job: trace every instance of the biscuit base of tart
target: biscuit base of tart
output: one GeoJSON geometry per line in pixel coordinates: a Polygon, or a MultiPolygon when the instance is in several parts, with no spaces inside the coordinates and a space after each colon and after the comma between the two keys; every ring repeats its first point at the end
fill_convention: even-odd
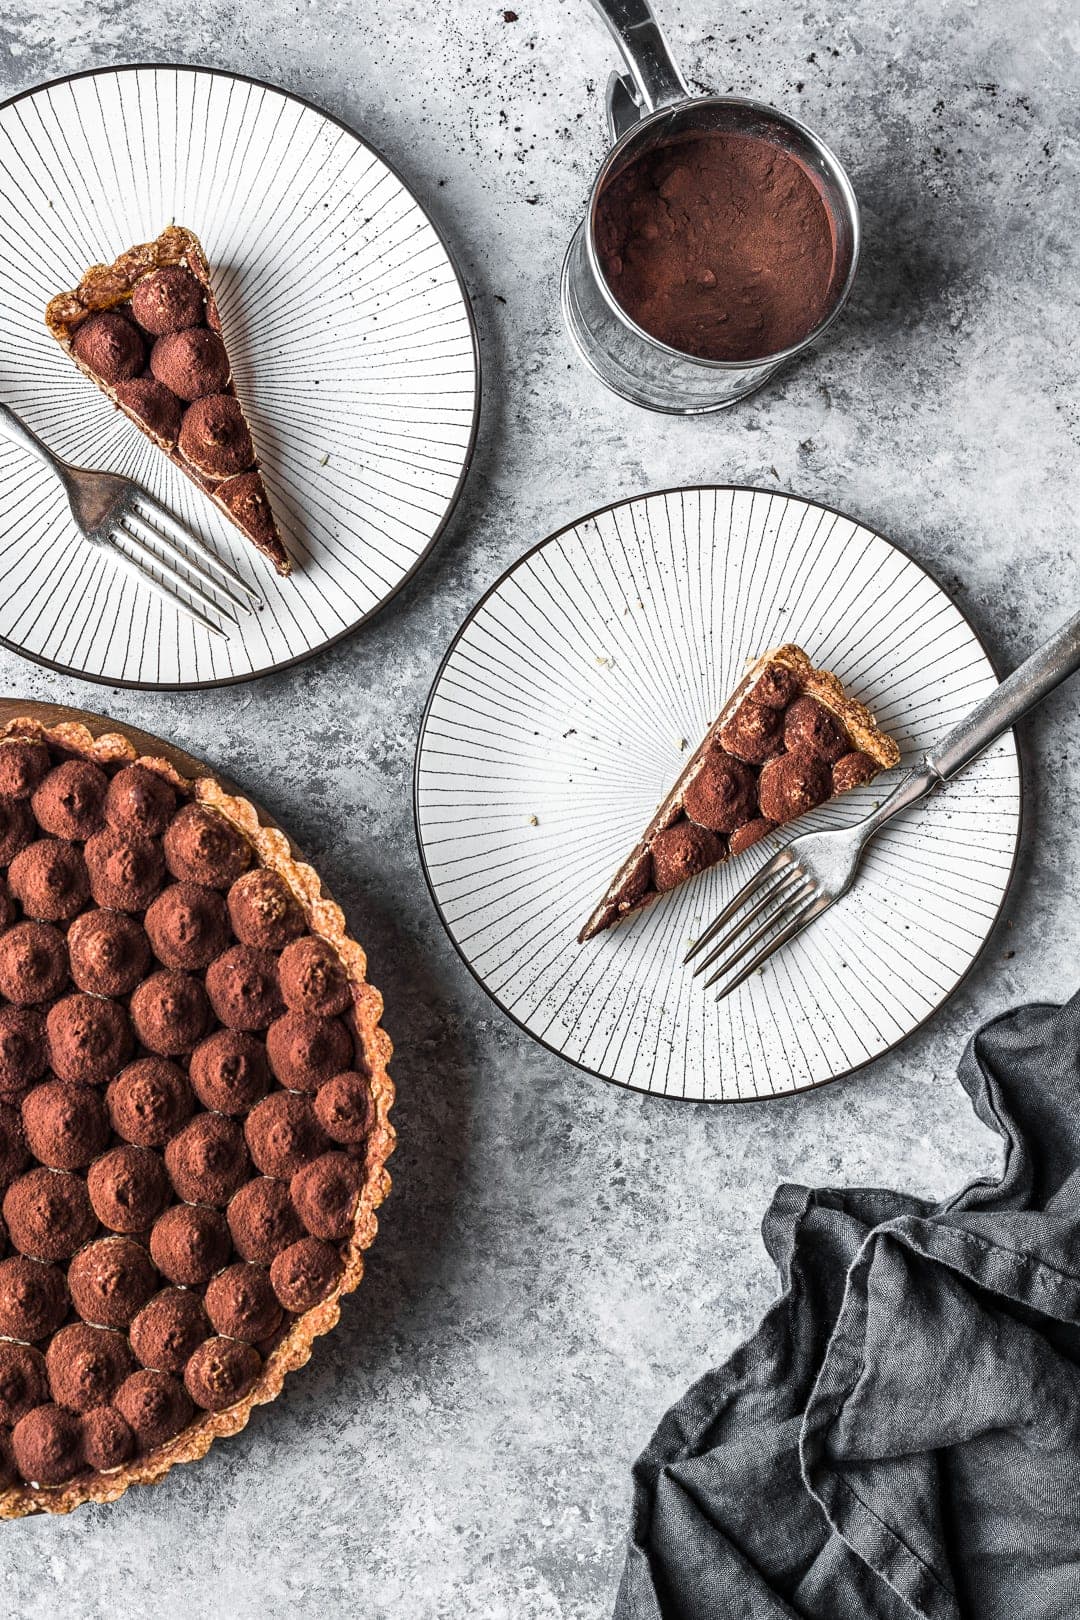
{"type": "Polygon", "coordinates": [[[876,724],[868,708],[846,695],[841,681],[829,671],[815,668],[804,650],[789,643],[757,657],[712,724],[580,932],[579,943],[584,943],[709,867],[743,852],[776,828],[899,763],[900,749],[876,724]]]}
{"type": "Polygon", "coordinates": [[[331,1331],[339,1321],[341,1297],[357,1289],[363,1277],[365,1252],[374,1241],[378,1226],[376,1211],[391,1190],[386,1164],[397,1138],[389,1117],[395,1094],[388,1068],[393,1046],[381,1023],[383,996],[366,979],[366,953],[347,933],[343,912],[324,892],[317,872],[300,858],[281,828],[263,825],[258,810],[245,798],[228,792],[211,776],[187,779],[167,759],[142,755],[128,737],[108,730],[95,734],[82,722],[66,721],[47,726],[32,716],[11,718],[0,730],[0,752],[7,742],[23,739],[43,741],[72,758],[86,759],[105,768],[137,763],[163,775],[187,802],[208,806],[228,820],[251,844],[256,866],[272,870],[282,877],[302,909],[309,931],[330,943],[345,969],[352,1003],[343,1016],[354,1038],[357,1058],[370,1087],[372,1118],[360,1162],[363,1178],[347,1236],[338,1245],[341,1264],[339,1279],[318,1303],[292,1318],[286,1332],[266,1355],[256,1382],[240,1400],[221,1411],[199,1411],[178,1435],[109,1471],[84,1472],[52,1488],[25,1482],[0,1488],[0,1520],[18,1519],[36,1513],[65,1514],[87,1502],[106,1503],[118,1499],[130,1486],[158,1483],[175,1465],[201,1459],[215,1440],[243,1430],[255,1406],[271,1402],[280,1394],[286,1375],[309,1361],[315,1339],[331,1331]]]}
{"type": "Polygon", "coordinates": [[[246,420],[232,380],[207,258],[195,232],[171,224],[154,241],[130,247],[111,264],[90,266],[75,289],[52,297],[44,316],[49,330],[83,373],[205,493],[237,529],[286,577],[293,568],[275,521],[246,420]],[[150,278],[176,268],[189,272],[202,292],[196,320],[181,315],[189,324],[178,328],[166,319],[163,333],[141,326],[132,312],[134,299],[150,278]],[[93,318],[111,312],[124,316],[142,347],[142,355],[127,365],[101,342],[99,364],[95,364],[95,345],[79,338],[93,318]],[[198,393],[180,383],[179,392],[164,381],[207,361],[197,342],[191,352],[177,354],[174,339],[186,340],[206,333],[204,344],[225,360],[221,369],[198,393]],[[234,462],[213,464],[214,448],[227,428],[246,448],[234,462]],[[150,361],[151,349],[174,341],[174,354],[150,361]],[[209,406],[220,412],[223,399],[226,420],[206,419],[209,406]],[[209,449],[210,461],[193,451],[196,442],[209,449]],[[124,372],[122,376],[104,374],[111,370],[124,372]]]}

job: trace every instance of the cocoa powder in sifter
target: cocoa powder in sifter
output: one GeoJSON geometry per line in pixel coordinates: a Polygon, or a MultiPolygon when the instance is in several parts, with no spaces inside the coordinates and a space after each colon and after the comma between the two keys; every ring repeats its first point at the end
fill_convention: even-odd
{"type": "Polygon", "coordinates": [[[827,313],[834,296],[837,249],[833,218],[816,178],[798,158],[768,138],[743,133],[701,131],[667,142],[636,159],[601,192],[597,213],[597,243],[602,270],[617,301],[636,324],[670,346],[696,357],[729,361],[752,361],[783,351],[804,339],[827,313]]]}

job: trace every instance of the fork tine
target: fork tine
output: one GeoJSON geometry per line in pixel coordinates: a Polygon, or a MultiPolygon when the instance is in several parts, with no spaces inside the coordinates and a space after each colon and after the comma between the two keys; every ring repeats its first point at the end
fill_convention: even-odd
{"type": "MultiPolygon", "coordinates": [[[[706,989],[727,973],[750,953],[783,919],[792,915],[793,909],[801,906],[803,902],[812,901],[818,892],[813,880],[808,880],[804,886],[789,894],[780,905],[770,911],[756,929],[741,943],[736,951],[728,956],[721,966],[705,983],[706,989]]],[[[713,954],[712,960],[722,953],[716,950],[713,954]]],[[[740,936],[737,931],[732,939],[736,939],[740,936]]]]}
{"type": "MultiPolygon", "coordinates": [[[[130,508],[121,516],[145,545],[147,535],[161,547],[166,548],[166,560],[172,557],[213,591],[224,597],[243,612],[252,613],[252,604],[232,590],[230,586],[217,580],[196,558],[188,556],[178,548],[173,540],[159,532],[148,519],[136,508],[130,508]]],[[[183,580],[183,574],[177,576],[183,580]]],[[[170,562],[169,567],[176,566],[170,562]]]]}
{"type": "MultiPolygon", "coordinates": [[[[723,988],[715,998],[717,1002],[723,1000],[751,976],[778,950],[793,939],[833,904],[833,897],[822,894],[803,908],[781,931],[762,948],[732,981],[723,988]]],[[[707,987],[723,976],[728,969],[723,969],[707,982],[707,987]]]]}
{"type": "Polygon", "coordinates": [[[215,567],[234,585],[246,594],[256,606],[263,607],[263,599],[255,588],[247,583],[237,571],[214,551],[200,536],[186,528],[167,507],[148,491],[140,488],[136,503],[145,507],[150,515],[150,520],[164,532],[162,538],[168,543],[194,549],[215,567]]]}
{"type": "Polygon", "coordinates": [[[787,846],[752,875],[736,895],[692,945],[684,959],[683,965],[688,964],[698,953],[737,912],[745,904],[758,893],[762,885],[782,871],[794,858],[787,846]]]}
{"type": "Polygon", "coordinates": [[[115,556],[127,567],[138,574],[155,592],[202,625],[210,632],[221,639],[227,639],[227,632],[219,625],[214,622],[198,608],[180,597],[158,579],[134,557],[110,540],[110,548],[115,556]]]}
{"type": "Polygon", "coordinates": [[[204,608],[208,608],[239,627],[239,622],[232,613],[207,594],[201,586],[190,580],[165,557],[160,555],[140,537],[131,526],[132,519],[129,513],[125,519],[117,519],[115,526],[129,543],[175,584],[201,602],[204,608]]]}
{"type": "Polygon", "coordinates": [[[802,885],[806,880],[806,873],[798,866],[784,871],[777,882],[772,885],[750,910],[733,924],[694,969],[693,977],[697,977],[719,957],[732,947],[743,932],[768,908],[776,915],[795,901],[802,885]]]}

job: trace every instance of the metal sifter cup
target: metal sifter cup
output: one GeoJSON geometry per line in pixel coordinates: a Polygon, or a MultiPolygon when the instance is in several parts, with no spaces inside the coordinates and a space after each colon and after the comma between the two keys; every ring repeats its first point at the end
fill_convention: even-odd
{"type": "Polygon", "coordinates": [[[561,292],[564,315],[570,334],[587,363],[612,390],[637,404],[675,414],[696,414],[723,409],[759,387],[784,363],[816,341],[835,318],[847,298],[856,273],[860,241],[859,208],[849,178],[832,150],[806,125],[764,103],[731,96],[691,96],[647,0],[591,0],[618,43],[629,73],[612,72],[605,99],[612,144],[593,185],[585,218],[571,240],[563,266],[561,292]],[[745,361],[712,360],[687,354],[650,335],[622,309],[607,282],[596,247],[597,205],[606,187],[643,154],[680,136],[699,131],[727,131],[764,137],[794,155],[815,175],[833,219],[836,247],[830,296],[824,315],[807,335],[786,350],[745,361]]]}

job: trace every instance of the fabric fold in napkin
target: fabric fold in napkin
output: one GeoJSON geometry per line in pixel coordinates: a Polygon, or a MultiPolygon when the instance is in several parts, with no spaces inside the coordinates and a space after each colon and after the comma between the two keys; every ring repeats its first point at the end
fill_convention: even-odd
{"type": "Polygon", "coordinates": [[[977,1032],[961,1060],[960,1077],[980,1118],[1005,1140],[1001,1178],[980,1178],[940,1205],[885,1190],[779,1188],[762,1227],[785,1290],[754,1336],[722,1367],[703,1377],[666,1416],[636,1467],[631,1543],[615,1609],[616,1620],[812,1620],[1070,1620],[1080,1608],[1080,994],[1064,1007],[1028,1006],[1003,1015],[977,1032]]]}

